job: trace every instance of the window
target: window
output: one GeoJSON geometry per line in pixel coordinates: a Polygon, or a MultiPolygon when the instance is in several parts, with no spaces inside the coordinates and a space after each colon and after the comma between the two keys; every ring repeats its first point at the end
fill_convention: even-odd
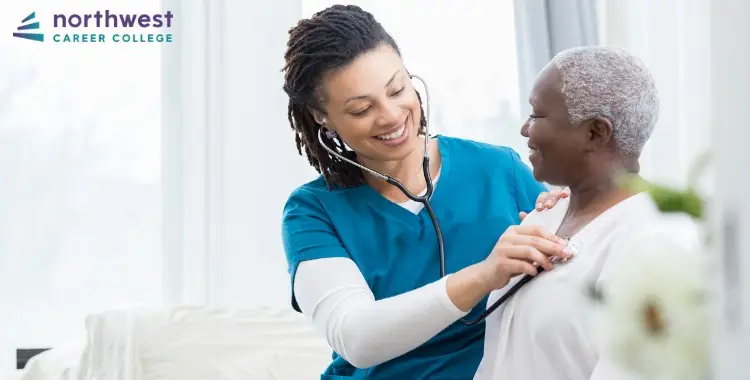
{"type": "MultiPolygon", "coordinates": [[[[431,102],[431,132],[478,140],[512,147],[521,153],[527,150],[525,140],[520,134],[521,124],[516,45],[513,1],[509,0],[491,2],[480,0],[430,2],[415,0],[392,1],[394,2],[361,0],[348,2],[371,12],[397,42],[409,71],[424,78],[429,86],[431,102]]],[[[328,0],[303,0],[303,12],[306,17],[338,2],[328,0]]],[[[424,87],[416,80],[417,89],[421,91],[424,87]]]]}
{"type": "MultiPolygon", "coordinates": [[[[9,32],[0,39],[0,193],[0,325],[1,369],[7,366],[11,350],[20,347],[50,347],[84,339],[84,317],[93,311],[129,305],[161,302],[161,216],[160,45],[155,43],[120,44],[108,43],[52,43],[48,34],[44,43],[12,38],[9,32]]],[[[54,0],[37,1],[34,9],[24,3],[8,3],[3,8],[4,25],[20,25],[22,19],[34,10],[45,33],[50,31],[52,14],[104,10],[96,0],[71,0],[62,5],[54,0]]],[[[110,11],[161,14],[161,0],[135,0],[110,11]]]]}

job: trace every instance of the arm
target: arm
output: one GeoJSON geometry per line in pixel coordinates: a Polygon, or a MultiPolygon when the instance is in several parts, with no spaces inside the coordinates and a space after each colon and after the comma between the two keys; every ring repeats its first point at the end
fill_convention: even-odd
{"type": "Polygon", "coordinates": [[[384,362],[408,352],[421,345],[464,315],[487,295],[492,287],[487,275],[480,275],[481,267],[477,265],[467,268],[428,285],[400,295],[376,301],[359,270],[341,244],[322,207],[312,193],[300,191],[293,195],[285,208],[283,219],[283,240],[292,279],[293,295],[293,306],[313,320],[314,325],[326,338],[329,344],[343,357],[353,365],[365,368],[384,362]]]}
{"type": "Polygon", "coordinates": [[[331,347],[351,364],[359,368],[367,368],[387,361],[417,348],[467,313],[456,306],[461,304],[463,310],[469,310],[481,300],[489,291],[475,283],[472,275],[459,272],[407,293],[376,301],[355,263],[347,258],[330,258],[307,261],[300,264],[294,285],[297,300],[303,313],[309,317],[318,331],[323,334],[331,347]]]}

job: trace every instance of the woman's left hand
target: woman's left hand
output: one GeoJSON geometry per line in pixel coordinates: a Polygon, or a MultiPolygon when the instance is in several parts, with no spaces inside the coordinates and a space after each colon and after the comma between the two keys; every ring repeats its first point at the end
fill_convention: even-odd
{"type": "MultiPolygon", "coordinates": [[[[545,209],[550,209],[555,206],[560,199],[568,197],[570,194],[569,188],[554,188],[549,192],[543,192],[538,196],[535,207],[536,211],[541,211],[545,209]]],[[[527,212],[520,212],[519,215],[522,221],[527,215],[527,212]]]]}

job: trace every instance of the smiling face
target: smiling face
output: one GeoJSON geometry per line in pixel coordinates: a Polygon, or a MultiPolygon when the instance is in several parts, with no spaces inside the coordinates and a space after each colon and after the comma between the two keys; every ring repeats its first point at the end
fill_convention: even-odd
{"type": "Polygon", "coordinates": [[[361,55],[350,64],[327,74],[323,79],[321,86],[327,116],[314,112],[315,119],[322,124],[325,118],[327,128],[336,132],[347,145],[356,152],[361,161],[401,161],[421,145],[418,134],[421,115],[419,99],[401,59],[395,50],[385,43],[377,48],[361,55]]]}
{"type": "Polygon", "coordinates": [[[530,94],[530,103],[532,107],[532,113],[522,127],[521,134],[528,139],[528,145],[531,150],[529,158],[536,179],[557,186],[570,186],[580,182],[589,172],[589,163],[587,159],[591,146],[592,136],[591,131],[587,124],[575,126],[569,122],[568,109],[561,91],[561,77],[554,65],[550,64],[539,74],[530,94]]]}

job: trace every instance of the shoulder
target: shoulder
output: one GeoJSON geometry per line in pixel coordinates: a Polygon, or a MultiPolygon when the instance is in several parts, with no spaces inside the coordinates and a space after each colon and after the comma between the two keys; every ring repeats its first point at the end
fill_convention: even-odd
{"type": "Polygon", "coordinates": [[[302,201],[309,201],[314,200],[323,201],[334,198],[338,199],[346,196],[356,188],[330,188],[322,175],[320,175],[312,180],[299,186],[292,191],[287,200],[287,204],[302,201]]]}
{"type": "MultiPolygon", "coordinates": [[[[703,241],[703,226],[687,214],[681,213],[668,213],[657,211],[650,214],[648,220],[641,219],[640,221],[633,221],[632,238],[623,241],[623,246],[627,247],[630,244],[640,244],[641,242],[656,241],[667,241],[682,249],[691,250],[701,246],[703,241]]],[[[628,252],[632,249],[626,249],[628,252]]]]}
{"type": "Polygon", "coordinates": [[[291,208],[303,206],[313,203],[317,203],[324,191],[328,191],[325,181],[321,175],[317,178],[309,182],[299,186],[292,191],[288,197],[285,204],[285,210],[291,208]]]}
{"type": "Polygon", "coordinates": [[[341,213],[346,209],[345,205],[360,198],[354,192],[359,188],[329,188],[324,178],[321,175],[316,178],[295,188],[288,197],[284,205],[283,212],[283,222],[286,223],[290,218],[297,217],[311,217],[319,219],[324,216],[327,218],[330,213],[341,213]]]}
{"type": "MultiPolygon", "coordinates": [[[[622,225],[617,231],[617,236],[613,242],[607,265],[612,268],[604,272],[609,272],[633,260],[638,261],[637,257],[641,257],[644,262],[650,260],[660,260],[679,252],[694,252],[701,249],[705,240],[703,226],[687,214],[679,213],[666,213],[659,210],[648,193],[641,193],[632,198],[623,213],[621,220],[622,225]]],[[[601,276],[605,278],[611,274],[607,273],[601,276]]]]}
{"type": "MultiPolygon", "coordinates": [[[[553,228],[561,222],[567,212],[570,202],[570,197],[559,199],[557,203],[550,209],[545,209],[541,211],[534,209],[527,215],[521,223],[521,225],[539,225],[546,228],[553,228]]],[[[554,233],[555,231],[548,231],[554,233]]]]}
{"type": "Polygon", "coordinates": [[[513,149],[511,147],[482,142],[469,139],[440,135],[439,139],[453,151],[462,154],[466,153],[477,154],[484,156],[493,157],[497,159],[509,161],[519,157],[518,153],[513,149]]]}
{"type": "Polygon", "coordinates": [[[288,197],[284,206],[284,221],[290,216],[298,213],[315,214],[323,211],[323,204],[327,198],[331,196],[332,190],[329,190],[327,185],[322,175],[317,178],[298,187],[293,190],[288,197]]]}
{"type": "Polygon", "coordinates": [[[521,159],[518,153],[510,147],[475,141],[461,138],[441,136],[443,146],[448,153],[452,155],[452,166],[458,168],[451,171],[458,174],[459,179],[467,183],[473,183],[485,193],[481,195],[486,201],[488,193],[498,201],[513,205],[516,210],[511,211],[515,214],[519,210],[529,211],[533,209],[537,198],[541,192],[546,191],[546,187],[535,179],[531,170],[521,159]]]}
{"type": "Polygon", "coordinates": [[[623,211],[628,214],[628,223],[631,236],[636,238],[640,237],[649,238],[656,235],[660,235],[676,237],[683,240],[687,243],[693,241],[699,234],[700,226],[692,217],[685,213],[669,212],[662,212],[658,207],[656,203],[648,192],[642,192],[623,202],[627,202],[623,211]]]}
{"type": "Polygon", "coordinates": [[[317,178],[301,185],[294,189],[288,197],[287,202],[293,202],[297,200],[302,200],[314,198],[324,194],[329,191],[326,183],[322,175],[319,175],[317,178]]]}
{"type": "Polygon", "coordinates": [[[466,172],[470,173],[474,170],[495,174],[502,173],[511,174],[515,171],[519,164],[524,165],[520,158],[519,154],[511,147],[499,145],[462,138],[440,135],[439,138],[441,143],[446,149],[452,157],[451,159],[466,172]]]}

